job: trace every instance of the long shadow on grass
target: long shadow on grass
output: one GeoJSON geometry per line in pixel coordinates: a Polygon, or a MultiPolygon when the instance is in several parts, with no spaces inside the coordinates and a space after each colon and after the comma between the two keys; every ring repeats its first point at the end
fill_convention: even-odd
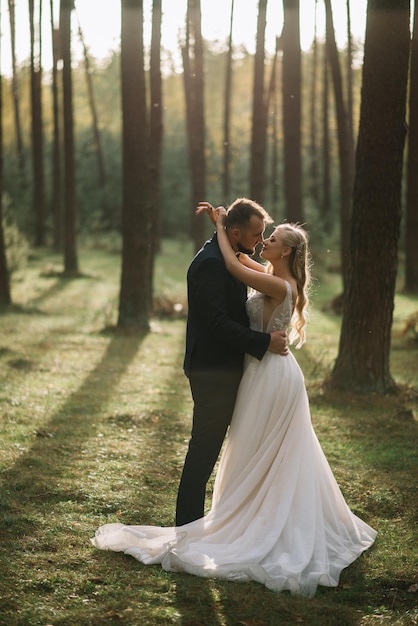
{"type": "Polygon", "coordinates": [[[260,584],[253,582],[242,583],[212,579],[196,578],[186,574],[170,574],[175,579],[176,593],[176,607],[181,616],[181,626],[197,626],[201,624],[208,626],[217,626],[221,624],[228,626],[248,625],[267,626],[293,626],[298,623],[309,624],[309,626],[354,626],[361,623],[362,617],[358,610],[358,605],[364,603],[364,589],[354,594],[343,589],[329,589],[320,587],[315,597],[311,599],[291,595],[288,591],[277,593],[270,591],[260,584]],[[352,595],[347,598],[347,593],[352,595]]]}
{"type": "MultiPolygon", "coordinates": [[[[124,516],[122,520],[112,518],[108,521],[121,521],[127,524],[139,524],[165,526],[172,526],[174,522],[176,494],[191,428],[191,401],[189,387],[182,368],[185,340],[181,339],[175,347],[171,343],[169,356],[164,348],[151,354],[154,377],[145,384],[143,402],[132,406],[126,411],[103,418],[125,436],[138,437],[138,448],[141,457],[135,463],[135,481],[132,488],[128,483],[125,493],[127,497],[123,504],[124,516]]],[[[127,465],[131,466],[133,461],[127,460],[127,465]]],[[[128,474],[132,475],[132,467],[128,474]]]]}
{"type": "Polygon", "coordinates": [[[67,275],[63,272],[58,272],[54,271],[43,275],[47,277],[54,277],[55,281],[50,285],[41,293],[35,296],[28,301],[26,305],[17,307],[13,305],[12,310],[22,313],[39,313],[40,311],[38,307],[45,301],[57,295],[65,290],[73,281],[98,279],[97,277],[92,275],[86,274],[79,272],[67,275]]]}
{"type": "MultiPolygon", "coordinates": [[[[4,548],[13,551],[25,535],[36,536],[41,511],[46,517],[50,508],[59,502],[66,502],[83,496],[65,487],[65,479],[71,476],[73,463],[81,456],[86,440],[94,435],[97,428],[94,417],[105,403],[139,349],[145,335],[120,335],[116,334],[111,339],[103,357],[78,390],[74,392],[60,410],[45,427],[43,431],[36,434],[33,444],[5,474],[0,489],[0,535],[4,548]]],[[[6,576],[6,564],[3,560],[2,567],[2,575],[6,576]]]]}

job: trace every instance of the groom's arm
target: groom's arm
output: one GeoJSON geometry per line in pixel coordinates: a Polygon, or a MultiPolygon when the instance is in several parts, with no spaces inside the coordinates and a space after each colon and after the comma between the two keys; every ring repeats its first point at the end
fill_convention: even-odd
{"type": "Polygon", "coordinates": [[[269,348],[271,341],[270,334],[252,330],[243,323],[238,322],[230,317],[228,310],[228,303],[230,284],[231,280],[222,261],[216,258],[208,258],[201,262],[194,275],[191,286],[199,316],[204,320],[209,331],[214,337],[239,350],[250,354],[261,359],[269,348]]]}

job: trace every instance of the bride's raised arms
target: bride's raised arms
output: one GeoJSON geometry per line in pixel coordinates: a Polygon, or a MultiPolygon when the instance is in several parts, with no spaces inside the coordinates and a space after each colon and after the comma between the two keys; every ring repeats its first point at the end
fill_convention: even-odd
{"type": "MultiPolygon", "coordinates": [[[[222,209],[225,211],[224,207],[218,207],[216,210],[209,202],[203,201],[198,204],[198,205],[194,214],[199,215],[205,213],[213,224],[216,226],[216,223],[218,218],[219,210],[222,209]]],[[[255,270],[262,272],[266,272],[266,266],[259,263],[248,256],[249,255],[244,253],[239,255],[239,259],[241,263],[255,270]]]]}
{"type": "Polygon", "coordinates": [[[232,247],[224,226],[226,211],[224,207],[217,207],[214,211],[217,216],[216,221],[216,226],[219,245],[227,268],[237,279],[258,291],[276,300],[280,303],[286,298],[287,288],[286,283],[282,278],[266,272],[264,268],[248,257],[241,262],[241,256],[247,257],[241,253],[239,261],[232,247]],[[255,267],[257,265],[261,268],[255,267]]]}
{"type": "MultiPolygon", "coordinates": [[[[196,215],[206,213],[214,225],[216,225],[218,215],[218,211],[211,204],[207,202],[200,202],[196,210],[196,215]]],[[[256,261],[250,257],[246,254],[242,253],[238,257],[241,264],[242,264],[254,270],[265,273],[267,270],[266,266],[256,261]]]]}
{"type": "Polygon", "coordinates": [[[198,207],[196,214],[207,213],[217,229],[219,247],[224,258],[227,269],[242,282],[273,299],[279,304],[286,298],[287,284],[291,285],[295,314],[292,330],[293,339],[299,348],[304,342],[306,336],[305,329],[308,315],[309,297],[309,290],[311,282],[309,242],[309,235],[299,223],[287,223],[279,224],[268,238],[262,238],[263,229],[253,223],[254,229],[230,225],[229,213],[222,206],[215,209],[207,202],[201,202],[198,207]],[[244,265],[237,260],[236,253],[241,248],[250,251],[256,243],[263,241],[262,258],[270,263],[266,272],[263,267],[245,254],[239,255],[244,265]],[[225,229],[223,219],[228,224],[225,229]]]}

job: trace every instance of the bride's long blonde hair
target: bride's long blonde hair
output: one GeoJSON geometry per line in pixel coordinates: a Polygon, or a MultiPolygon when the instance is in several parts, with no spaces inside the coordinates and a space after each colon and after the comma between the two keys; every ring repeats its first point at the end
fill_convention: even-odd
{"type": "Polygon", "coordinates": [[[291,331],[289,335],[289,343],[295,343],[295,348],[300,348],[306,340],[306,328],[308,317],[309,295],[309,289],[311,282],[311,275],[310,268],[311,262],[308,244],[309,240],[308,235],[301,225],[294,223],[284,223],[277,226],[281,236],[283,245],[292,249],[289,258],[289,267],[291,274],[296,281],[298,295],[296,300],[295,307],[291,322],[291,331]]]}

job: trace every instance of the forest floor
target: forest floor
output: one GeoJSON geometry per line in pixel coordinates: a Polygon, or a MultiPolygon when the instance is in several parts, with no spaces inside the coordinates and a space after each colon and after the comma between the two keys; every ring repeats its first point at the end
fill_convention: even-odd
{"type": "Polygon", "coordinates": [[[37,252],[13,278],[13,306],[0,314],[0,624],[7,626],[102,626],[106,625],[147,626],[177,624],[184,626],[281,626],[413,625],[418,623],[418,343],[413,334],[401,334],[406,320],[418,309],[418,299],[396,294],[390,371],[401,387],[398,396],[360,396],[324,392],[322,383],[329,373],[338,350],[340,319],[326,305],[339,291],[338,277],[318,267],[307,345],[295,354],[305,374],[315,430],[350,508],[379,532],[375,545],[344,571],[338,589],[320,588],[313,599],[274,593],[256,583],[235,583],[164,572],[159,566],[144,566],[124,554],[98,551],[89,542],[99,524],[111,522],[172,525],[177,488],[191,425],[191,398],[182,369],[185,329],[185,275],[192,249],[178,242],[166,241],[157,262],[156,287],[159,314],[152,318],[151,332],[143,335],[115,333],[121,256],[98,247],[80,250],[80,276],[63,278],[61,258],[46,251],[37,252]]]}

